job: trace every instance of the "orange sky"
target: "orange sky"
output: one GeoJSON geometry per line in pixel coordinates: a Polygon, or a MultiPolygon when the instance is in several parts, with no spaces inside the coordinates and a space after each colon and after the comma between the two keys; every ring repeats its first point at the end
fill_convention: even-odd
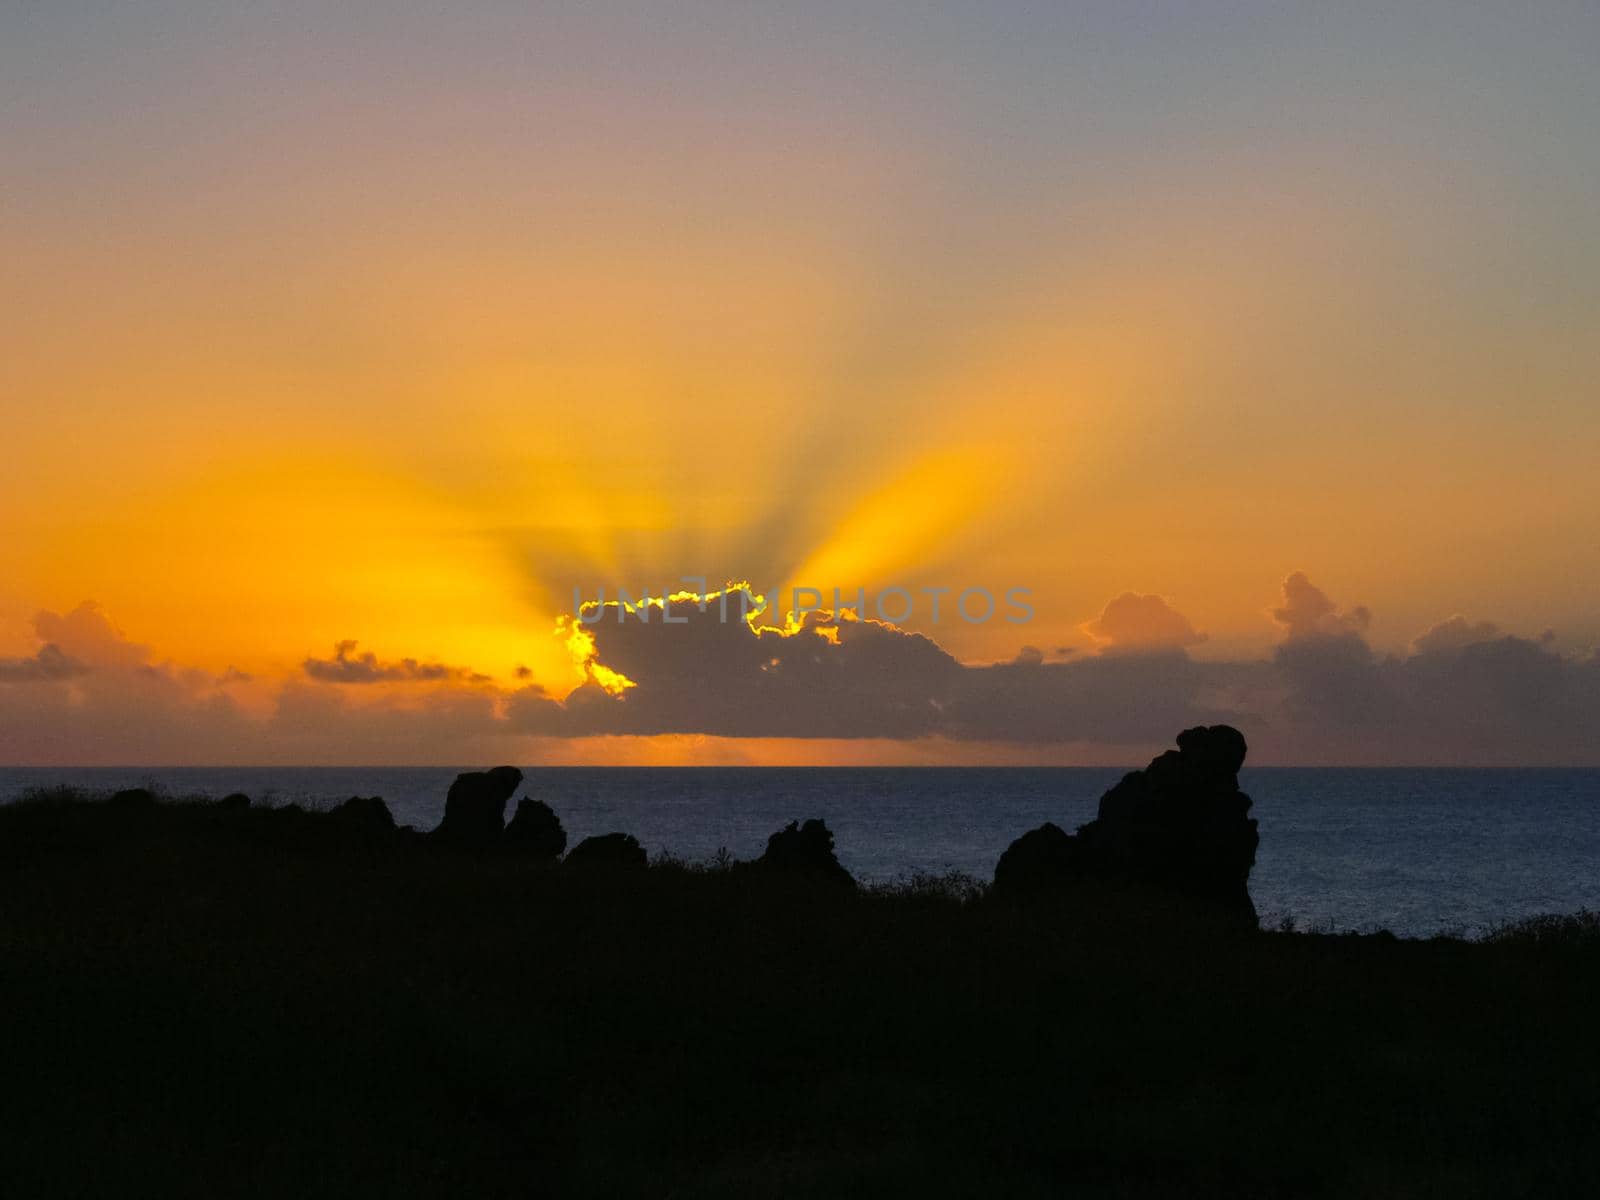
{"type": "MultiPolygon", "coordinates": [[[[1519,25],[1486,14],[1332,17],[1317,31],[1230,14],[1197,31],[1182,20],[946,11],[913,34],[894,10],[743,18],[733,9],[547,16],[466,5],[452,22],[419,9],[388,20],[219,8],[203,22],[177,4],[154,14],[9,14],[0,57],[13,89],[5,131],[0,314],[0,658],[36,653],[35,615],[93,603],[158,662],[252,675],[236,702],[259,713],[334,644],[471,668],[505,691],[534,682],[559,698],[582,680],[553,630],[574,589],[675,587],[684,575],[818,586],[1032,588],[1031,625],[913,622],[963,663],[1010,660],[1023,645],[1095,653],[1086,624],[1123,591],[1162,596],[1205,637],[1186,652],[1217,661],[1268,656],[1281,635],[1267,613],[1293,569],[1373,613],[1366,641],[1388,653],[1456,612],[1576,655],[1600,641],[1596,381],[1600,374],[1600,152],[1585,124],[1600,96],[1578,46],[1596,32],[1591,13],[1519,25]]],[[[1107,760],[1111,749],[678,738],[525,744],[550,759],[1107,760]]]]}

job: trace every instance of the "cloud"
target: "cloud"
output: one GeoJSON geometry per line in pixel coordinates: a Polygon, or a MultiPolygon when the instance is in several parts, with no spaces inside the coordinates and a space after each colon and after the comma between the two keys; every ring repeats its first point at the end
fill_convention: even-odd
{"type": "Polygon", "coordinates": [[[563,700],[527,689],[511,698],[506,717],[515,729],[555,737],[673,733],[811,738],[934,738],[987,743],[1148,745],[1189,724],[1227,720],[1247,729],[1260,761],[1447,762],[1594,761],[1591,731],[1600,720],[1600,669],[1592,661],[1564,658],[1539,641],[1503,636],[1481,641],[1492,626],[1454,626],[1409,657],[1381,656],[1365,640],[1371,614],[1363,606],[1342,610],[1302,573],[1287,578],[1277,618],[1285,638],[1266,659],[1216,663],[1191,659],[1184,646],[1200,635],[1162,600],[1130,594],[1109,604],[1096,630],[1126,651],[1056,662],[1025,646],[1012,661],[980,666],[958,663],[928,638],[889,625],[813,613],[790,630],[755,629],[684,601],[666,609],[680,624],[631,618],[585,626],[585,657],[592,679],[563,700]]]}
{"type": "Polygon", "coordinates": [[[127,639],[96,605],[87,601],[67,613],[40,612],[32,622],[42,646],[31,660],[36,669],[0,672],[0,683],[25,686],[0,686],[0,761],[18,763],[102,762],[113,763],[186,762],[248,734],[251,725],[211,675],[155,661],[150,647],[127,639]]]}
{"type": "Polygon", "coordinates": [[[132,668],[148,664],[151,658],[151,647],[127,640],[95,602],[86,601],[63,615],[43,610],[34,617],[34,627],[39,639],[48,645],[54,645],[73,659],[102,668],[132,668]]]}
{"type": "Polygon", "coordinates": [[[498,719],[496,697],[468,676],[447,680],[419,695],[416,689],[348,689],[324,683],[296,681],[275,685],[262,713],[247,712],[229,692],[251,682],[248,676],[232,668],[219,675],[155,659],[150,647],[125,637],[95,604],[86,603],[65,614],[39,613],[33,624],[42,646],[29,658],[4,661],[0,676],[0,763],[118,765],[226,762],[296,762],[307,763],[481,761],[505,755],[504,722],[498,719]],[[351,690],[363,693],[362,704],[346,698],[351,690]]]}
{"type": "Polygon", "coordinates": [[[726,621],[717,603],[702,612],[696,599],[683,599],[644,611],[648,620],[607,605],[596,623],[576,628],[592,679],[559,703],[527,689],[514,696],[507,715],[515,727],[525,732],[556,735],[697,733],[724,736],[857,737],[919,737],[933,732],[940,723],[940,703],[963,668],[930,638],[877,621],[811,611],[793,629],[753,628],[738,618],[739,604],[730,601],[726,621]],[[607,689],[611,679],[626,681],[625,690],[607,689]]]}
{"type": "Polygon", "coordinates": [[[1147,653],[1179,649],[1204,642],[1207,635],[1196,631],[1188,619],[1174,609],[1159,595],[1140,595],[1130,591],[1121,594],[1108,602],[1098,617],[1079,627],[1098,643],[1101,653],[1147,653]]]}
{"type": "Polygon", "coordinates": [[[1282,704],[1283,715],[1295,724],[1340,729],[1350,728],[1375,729],[1395,721],[1395,698],[1383,678],[1371,648],[1357,632],[1330,633],[1298,632],[1291,627],[1285,641],[1274,651],[1273,663],[1279,680],[1289,691],[1282,704]]]}
{"type": "Polygon", "coordinates": [[[1177,730],[1194,724],[1241,719],[1241,713],[1217,702],[1220,694],[1210,665],[1196,663],[1179,649],[1155,653],[1093,656],[1066,662],[1016,661],[989,666],[963,667],[942,704],[937,734],[966,741],[1056,744],[1090,742],[1139,745],[1159,740],[1161,729],[1177,730]]]}
{"type": "Polygon", "coordinates": [[[17,683],[66,680],[82,674],[88,669],[84,665],[68,655],[56,643],[46,643],[33,656],[24,658],[0,659],[0,683],[17,683]]]}
{"type": "Polygon", "coordinates": [[[1282,604],[1271,612],[1274,620],[1284,627],[1290,640],[1307,637],[1364,633],[1370,624],[1371,614],[1367,608],[1360,606],[1340,612],[1330,599],[1301,572],[1294,572],[1282,582],[1282,604]]]}
{"type": "Polygon", "coordinates": [[[736,618],[741,605],[731,602],[724,621],[718,604],[685,599],[651,610],[647,621],[608,605],[600,621],[580,628],[580,650],[592,679],[560,701],[528,689],[513,696],[506,715],[515,729],[544,736],[683,734],[846,739],[947,737],[967,741],[1063,743],[1088,740],[1157,741],[1173,728],[1231,715],[1205,702],[1205,672],[1179,649],[1146,645],[1146,654],[1048,662],[1036,647],[1023,647],[1014,660],[989,666],[963,666],[927,636],[851,614],[809,613],[791,629],[755,628],[736,618]]]}
{"type": "Polygon", "coordinates": [[[1429,729],[1488,744],[1555,747],[1579,743],[1597,728],[1600,674],[1593,663],[1564,658],[1537,641],[1504,635],[1493,640],[1470,642],[1448,653],[1421,654],[1394,664],[1390,671],[1416,719],[1419,735],[1429,729]]]}
{"type": "Polygon", "coordinates": [[[1336,614],[1325,595],[1300,574],[1285,581],[1285,606],[1274,614],[1287,631],[1274,656],[1275,683],[1286,689],[1265,707],[1280,755],[1301,761],[1483,764],[1596,762],[1593,730],[1600,727],[1600,662],[1558,654],[1543,633],[1536,640],[1505,634],[1495,624],[1450,617],[1415,639],[1410,656],[1377,656],[1361,634],[1369,619],[1364,607],[1336,614]]]}
{"type": "MultiPolygon", "coordinates": [[[[1413,640],[1412,647],[1415,654],[1448,653],[1458,651],[1468,646],[1499,639],[1502,635],[1501,630],[1491,622],[1470,623],[1464,616],[1454,615],[1430,628],[1413,640]]],[[[1554,640],[1541,635],[1541,641],[1554,640]]]]}
{"type": "Polygon", "coordinates": [[[352,699],[348,688],[292,680],[279,691],[271,717],[251,734],[275,760],[300,763],[346,763],[479,762],[504,761],[514,749],[506,744],[504,722],[497,714],[497,696],[482,687],[445,684],[421,695],[385,693],[380,688],[363,691],[360,702],[352,699]]]}
{"type": "Polygon", "coordinates": [[[1304,575],[1290,578],[1278,616],[1284,637],[1268,656],[1234,661],[1196,660],[1180,645],[1142,643],[1143,651],[1058,658],[1024,646],[1008,662],[961,664],[931,638],[880,622],[815,612],[783,629],[755,628],[687,599],[623,620],[568,627],[564,636],[587,680],[562,698],[527,677],[504,689],[470,671],[421,659],[380,660],[347,642],[284,682],[216,675],[156,660],[149,647],[124,637],[95,605],[38,617],[36,653],[0,663],[0,762],[297,762],[304,763],[512,761],[543,746],[606,746],[605,738],[666,735],[686,739],[795,738],[854,744],[969,746],[989,762],[1049,749],[1102,761],[1139,761],[1189,724],[1229,721],[1246,730],[1255,763],[1583,764],[1600,762],[1600,656],[1563,655],[1547,642],[1452,617],[1420,636],[1408,654],[1378,654],[1365,638],[1365,609],[1338,610],[1304,575]]]}
{"type": "Polygon", "coordinates": [[[486,684],[491,678],[463,667],[454,667],[435,662],[423,662],[410,657],[382,663],[373,652],[356,654],[358,643],[355,639],[336,642],[334,657],[327,659],[307,657],[301,665],[306,677],[323,682],[342,684],[367,684],[402,681],[423,682],[461,681],[486,684]]]}

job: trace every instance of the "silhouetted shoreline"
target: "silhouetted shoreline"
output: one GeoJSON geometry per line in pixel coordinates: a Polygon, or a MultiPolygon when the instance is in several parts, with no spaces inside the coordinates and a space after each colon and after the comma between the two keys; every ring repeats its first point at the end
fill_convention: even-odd
{"type": "MultiPolygon", "coordinates": [[[[1386,929],[1408,938],[1444,932],[1473,936],[1543,912],[1571,912],[1600,903],[1590,866],[1600,856],[1600,770],[1355,770],[1258,767],[1253,756],[1240,777],[1262,822],[1263,843],[1249,886],[1264,923],[1328,932],[1386,929]]],[[[767,767],[655,768],[554,767],[526,766],[522,795],[540,798],[558,812],[573,840],[613,830],[632,832],[650,853],[707,861],[725,846],[734,858],[757,858],[773,830],[800,816],[822,817],[836,834],[839,860],[864,884],[957,870],[988,881],[1005,847],[1022,832],[1051,821],[1069,832],[1095,816],[1099,798],[1128,768],[789,768],[767,767]]],[[[353,795],[381,795],[398,823],[428,831],[439,823],[449,784],[462,768],[8,768],[0,771],[0,804],[40,788],[76,786],[98,793],[145,785],[172,797],[219,797],[233,791],[248,793],[256,805],[326,809],[353,795]]]]}
{"type": "MultiPolygon", "coordinates": [[[[758,1195],[1422,1196],[1579,1194],[1600,1168],[1592,1081],[1600,1070],[1600,1034],[1591,1012],[1600,977],[1600,919],[1584,914],[1519,923],[1477,941],[1253,931],[1227,898],[1200,904],[1184,888],[1216,886],[1165,852],[1152,859],[1117,834],[1115,863],[1051,834],[1033,887],[949,875],[860,887],[836,866],[830,830],[797,814],[756,862],[652,860],[622,831],[581,853],[537,798],[522,798],[503,825],[487,818],[517,790],[507,773],[458,780],[450,828],[437,835],[398,828],[375,797],[357,797],[329,812],[252,806],[244,796],[202,803],[64,793],[0,807],[4,1011],[12,1048],[1,1131],[13,1194],[758,1195]],[[1181,867],[1170,888],[1123,873],[1135,859],[1141,872],[1181,867]]],[[[1230,770],[1206,784],[1226,799],[1230,770]]]]}

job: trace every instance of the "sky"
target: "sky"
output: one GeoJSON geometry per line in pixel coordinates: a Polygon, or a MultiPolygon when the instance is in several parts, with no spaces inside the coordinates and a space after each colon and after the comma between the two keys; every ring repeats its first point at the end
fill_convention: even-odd
{"type": "Polygon", "coordinates": [[[1591,4],[588,4],[0,3],[0,763],[1139,762],[1198,719],[1238,723],[1259,762],[1598,762],[1600,347],[1600,11],[1591,4]],[[666,606],[649,627],[573,621],[580,601],[720,590],[743,580],[775,605],[755,622],[708,622],[694,602],[666,606]],[[965,589],[1025,590],[1031,620],[964,621],[948,607],[965,589]],[[869,595],[868,611],[786,618],[798,586],[869,595]],[[877,624],[869,599],[898,586],[917,601],[903,625],[877,624]]]}

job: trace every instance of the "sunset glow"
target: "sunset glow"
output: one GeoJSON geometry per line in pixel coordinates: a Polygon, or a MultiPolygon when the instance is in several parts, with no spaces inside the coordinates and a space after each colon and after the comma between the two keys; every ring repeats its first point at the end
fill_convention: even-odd
{"type": "MultiPolygon", "coordinates": [[[[1038,653],[1047,666],[1154,648],[1204,663],[1269,661],[1285,635],[1270,614],[1293,571],[1372,617],[1360,632],[1379,662],[1458,614],[1577,664],[1600,642],[1594,380],[1600,376],[1600,172],[1592,12],[1521,26],[1511,14],[1430,6],[1319,22],[1318,37],[1242,5],[1203,22],[1177,13],[1042,8],[984,24],[978,8],[809,8],[763,23],[720,8],[374,10],[221,6],[203,21],[42,4],[10,14],[0,54],[9,86],[0,312],[0,660],[28,663],[45,645],[36,616],[94,609],[185,689],[173,704],[227,705],[259,723],[308,692],[344,708],[483,707],[498,718],[528,688],[559,702],[587,681],[613,698],[650,689],[599,656],[571,598],[725,585],[832,590],[1029,588],[1033,620],[970,622],[920,603],[907,626],[973,669],[1038,653]],[[437,679],[382,673],[365,688],[305,670],[348,640],[383,663],[440,663],[437,679]]],[[[1143,756],[1146,738],[804,738],[506,732],[502,757],[546,760],[1121,761],[1143,756]]],[[[475,748],[447,724],[411,741],[419,758],[456,763],[475,748]]],[[[194,751],[207,761],[275,754],[270,742],[220,731],[194,751]]],[[[1279,754],[1344,759],[1355,743],[1284,738],[1279,754]]],[[[50,761],[19,733],[0,751],[50,761]]],[[[838,626],[810,630],[840,653],[838,626]]]]}

